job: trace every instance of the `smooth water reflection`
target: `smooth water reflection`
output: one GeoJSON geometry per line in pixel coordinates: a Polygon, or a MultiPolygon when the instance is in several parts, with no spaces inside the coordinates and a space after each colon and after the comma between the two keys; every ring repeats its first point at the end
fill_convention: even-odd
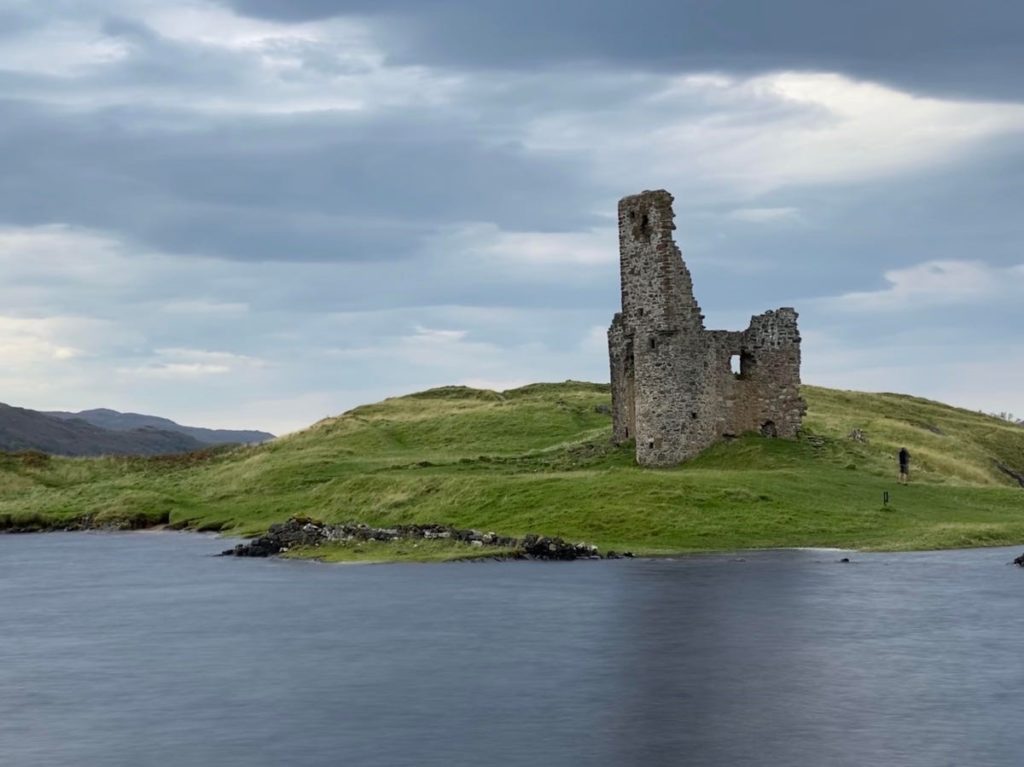
{"type": "Polygon", "coordinates": [[[131,765],[732,765],[751,760],[758,765],[1017,765],[1024,750],[1024,572],[1006,565],[1017,550],[855,556],[852,565],[837,564],[840,553],[791,551],[653,561],[560,564],[501,563],[348,567],[210,557],[228,544],[210,537],[170,534],[0,536],[0,765],[131,765]]]}

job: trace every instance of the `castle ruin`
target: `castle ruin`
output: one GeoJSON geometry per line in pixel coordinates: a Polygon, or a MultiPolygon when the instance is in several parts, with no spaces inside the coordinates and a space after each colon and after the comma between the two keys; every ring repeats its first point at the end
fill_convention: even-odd
{"type": "Polygon", "coordinates": [[[661,189],[623,198],[618,207],[622,312],[616,313],[608,333],[613,401],[613,439],[619,444],[635,439],[637,463],[648,466],[667,466],[687,460],[719,440],[753,431],[772,437],[796,437],[806,406],[800,395],[800,340],[795,309],[783,308],[753,317],[746,331],[705,330],[704,317],[693,293],[692,278],[672,235],[674,228],[673,195],[661,189]]]}

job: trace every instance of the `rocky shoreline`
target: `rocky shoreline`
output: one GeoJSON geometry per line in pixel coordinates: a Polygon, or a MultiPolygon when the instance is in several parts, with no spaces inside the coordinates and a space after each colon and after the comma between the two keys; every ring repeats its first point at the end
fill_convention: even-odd
{"type": "Polygon", "coordinates": [[[390,542],[425,540],[448,540],[476,548],[502,550],[494,557],[515,560],[537,560],[572,561],[582,559],[612,559],[633,557],[631,553],[610,551],[602,554],[596,546],[568,542],[561,538],[532,534],[517,538],[442,525],[400,525],[388,528],[378,528],[356,523],[328,524],[305,517],[293,517],[286,522],[272,525],[266,534],[222,552],[222,556],[253,557],[273,556],[297,547],[313,548],[332,543],[390,542]]]}
{"type": "Polygon", "coordinates": [[[110,532],[136,531],[169,526],[169,513],[159,514],[134,513],[126,514],[99,516],[90,514],[69,518],[50,518],[37,515],[29,515],[25,517],[12,518],[8,515],[0,515],[0,534],[19,534],[53,532],[80,532],[87,531],[110,532]]]}

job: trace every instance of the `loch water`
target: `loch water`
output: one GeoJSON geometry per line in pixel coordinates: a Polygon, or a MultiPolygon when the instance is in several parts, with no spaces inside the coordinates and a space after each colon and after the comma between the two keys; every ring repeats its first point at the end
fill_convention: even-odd
{"type": "Polygon", "coordinates": [[[1024,758],[1024,571],[1007,564],[1020,550],[1000,549],[898,554],[785,551],[631,561],[343,566],[212,557],[231,542],[209,536],[166,533],[0,535],[0,765],[15,767],[104,767],[250,765],[423,767],[461,765],[816,765],[1018,766],[1024,758]]]}

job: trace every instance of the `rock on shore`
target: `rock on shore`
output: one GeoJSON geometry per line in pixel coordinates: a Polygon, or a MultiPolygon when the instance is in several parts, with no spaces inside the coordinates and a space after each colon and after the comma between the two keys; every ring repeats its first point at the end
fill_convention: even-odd
{"type": "Polygon", "coordinates": [[[464,543],[474,547],[512,550],[512,554],[502,553],[509,558],[570,561],[580,559],[592,559],[630,557],[629,552],[622,555],[609,552],[603,556],[595,546],[568,542],[560,538],[530,534],[521,539],[442,525],[401,525],[389,528],[378,528],[355,523],[327,524],[305,517],[294,517],[285,522],[272,525],[267,533],[223,552],[224,556],[255,557],[269,557],[296,547],[315,547],[329,543],[362,542],[368,541],[393,542],[405,540],[451,540],[464,543]]]}

